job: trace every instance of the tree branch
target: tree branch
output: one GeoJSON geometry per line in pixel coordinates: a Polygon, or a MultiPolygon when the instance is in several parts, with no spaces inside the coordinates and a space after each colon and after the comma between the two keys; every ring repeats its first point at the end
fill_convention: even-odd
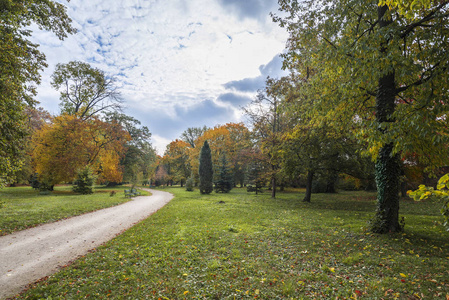
{"type": "Polygon", "coordinates": [[[420,79],[408,85],[400,87],[396,89],[396,93],[399,93],[404,91],[413,86],[418,86],[430,80],[433,76],[433,75],[432,71],[436,69],[440,64],[442,62],[437,62],[433,67],[429,69],[424,71],[420,77],[420,79]],[[424,76],[429,72],[431,73],[427,76],[424,76]]]}
{"type": "MultiPolygon", "coordinates": [[[[424,23],[429,21],[433,19],[436,13],[449,3],[449,1],[444,1],[439,5],[432,11],[420,20],[407,26],[406,27],[404,31],[400,36],[400,38],[404,38],[405,37],[416,28],[422,26],[428,26],[423,24],[424,23]]],[[[440,16],[443,17],[447,17],[449,14],[447,13],[440,16]]]]}

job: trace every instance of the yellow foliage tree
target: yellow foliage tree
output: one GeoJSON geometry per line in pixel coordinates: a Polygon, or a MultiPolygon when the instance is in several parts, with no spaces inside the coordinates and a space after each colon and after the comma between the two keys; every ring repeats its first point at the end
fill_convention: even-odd
{"type": "Polygon", "coordinates": [[[391,9],[396,8],[400,14],[405,16],[410,19],[414,19],[416,16],[416,12],[430,9],[434,6],[441,5],[448,1],[423,0],[380,0],[378,5],[380,6],[387,5],[391,9]]]}
{"type": "Polygon", "coordinates": [[[95,173],[99,175],[100,180],[120,182],[122,178],[122,173],[119,167],[119,161],[125,150],[125,144],[130,138],[129,134],[116,122],[107,123],[102,121],[95,117],[88,120],[83,120],[76,116],[66,115],[62,115],[55,118],[51,124],[45,124],[40,131],[37,132],[33,138],[34,149],[32,154],[35,168],[41,179],[52,185],[62,182],[69,182],[73,180],[78,169],[85,166],[91,166],[95,173]]]}

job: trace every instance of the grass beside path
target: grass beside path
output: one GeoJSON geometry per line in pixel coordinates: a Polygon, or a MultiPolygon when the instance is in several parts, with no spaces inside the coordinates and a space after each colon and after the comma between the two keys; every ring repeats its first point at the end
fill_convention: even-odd
{"type": "Polygon", "coordinates": [[[0,189],[0,236],[41,224],[52,222],[96,210],[117,205],[129,201],[124,195],[124,188],[130,188],[121,186],[112,188],[98,187],[94,190],[94,194],[86,195],[81,195],[73,193],[70,186],[56,186],[54,191],[48,195],[41,195],[30,187],[27,186],[23,187],[9,187],[0,189]],[[117,192],[114,196],[110,196],[111,191],[117,192]]]}
{"type": "Polygon", "coordinates": [[[257,196],[236,188],[229,194],[200,195],[198,191],[189,193],[179,188],[164,189],[177,195],[170,203],[146,220],[30,289],[18,298],[25,299],[48,298],[57,299],[236,299],[445,299],[449,294],[449,234],[441,227],[440,204],[431,202],[417,203],[407,200],[401,202],[401,215],[405,217],[406,226],[404,234],[374,235],[363,231],[367,221],[375,212],[375,194],[362,192],[344,192],[334,195],[314,195],[311,204],[300,202],[303,196],[296,193],[279,193],[277,199],[271,200],[268,192],[257,196]]]}

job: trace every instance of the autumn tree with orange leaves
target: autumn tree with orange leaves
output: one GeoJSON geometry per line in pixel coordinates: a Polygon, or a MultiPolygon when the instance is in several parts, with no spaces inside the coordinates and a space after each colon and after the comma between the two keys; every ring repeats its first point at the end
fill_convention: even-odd
{"type": "Polygon", "coordinates": [[[51,186],[58,183],[65,182],[71,182],[75,177],[77,172],[81,167],[90,166],[99,177],[99,181],[110,181],[121,182],[122,178],[122,171],[119,165],[120,159],[125,150],[124,145],[130,138],[129,134],[116,122],[106,123],[95,117],[92,117],[88,120],[83,120],[79,117],[68,115],[62,115],[55,118],[52,124],[45,124],[40,131],[37,132],[33,138],[34,147],[33,154],[35,169],[39,175],[39,179],[51,186]]]}

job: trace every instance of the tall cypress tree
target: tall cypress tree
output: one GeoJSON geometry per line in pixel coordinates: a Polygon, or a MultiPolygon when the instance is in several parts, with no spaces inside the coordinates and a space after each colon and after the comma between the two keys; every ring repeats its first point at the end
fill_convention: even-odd
{"type": "Polygon", "coordinates": [[[199,179],[200,181],[199,186],[201,194],[210,194],[213,190],[213,168],[212,164],[211,151],[209,145],[207,141],[205,141],[200,153],[199,162],[199,179]]]}

